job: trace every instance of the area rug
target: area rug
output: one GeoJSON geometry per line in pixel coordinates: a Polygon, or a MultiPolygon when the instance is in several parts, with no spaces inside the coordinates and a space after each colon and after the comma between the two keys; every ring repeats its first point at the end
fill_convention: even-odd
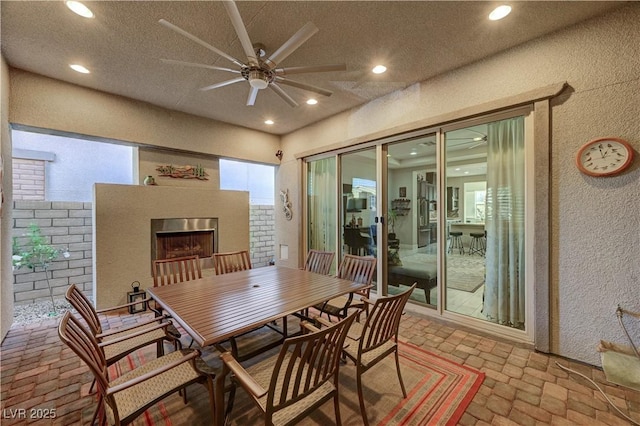
{"type": "MultiPolygon", "coordinates": [[[[407,392],[407,398],[403,399],[396,372],[394,358],[390,356],[363,375],[363,381],[368,420],[373,425],[456,425],[477,392],[484,378],[484,373],[453,362],[445,358],[407,343],[400,343],[400,359],[402,374],[407,392]]],[[[205,425],[211,422],[206,389],[198,384],[188,388],[188,404],[184,404],[178,395],[172,395],[146,412],[133,423],[137,425],[205,425]]],[[[357,397],[354,365],[350,362],[341,366],[340,381],[341,419],[343,425],[361,425],[362,421],[357,397]]],[[[232,414],[231,425],[254,425],[263,423],[261,414],[242,390],[238,390],[232,414]]],[[[302,421],[300,425],[326,425],[335,424],[335,420],[332,402],[328,402],[302,421]]],[[[116,372],[121,374],[141,362],[154,356],[154,352],[147,350],[138,352],[119,363],[116,372]]],[[[211,365],[219,363],[217,352],[202,354],[211,365]]]]}
{"type": "MultiPolygon", "coordinates": [[[[449,288],[473,293],[484,284],[485,274],[485,258],[477,255],[468,255],[448,254],[446,260],[448,277],[447,284],[449,288]]],[[[437,262],[436,254],[416,253],[411,254],[402,254],[401,259],[404,266],[414,267],[419,269],[425,265],[431,265],[434,269],[437,262]]]]}

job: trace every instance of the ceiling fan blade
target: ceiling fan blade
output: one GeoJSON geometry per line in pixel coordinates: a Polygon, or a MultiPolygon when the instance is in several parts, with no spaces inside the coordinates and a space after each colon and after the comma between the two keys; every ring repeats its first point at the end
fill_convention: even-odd
{"type": "Polygon", "coordinates": [[[254,49],[249,37],[245,26],[236,5],[234,1],[223,1],[223,4],[230,18],[240,42],[247,57],[249,65],[254,66],[259,66],[254,49]]]}
{"type": "Polygon", "coordinates": [[[218,49],[186,31],[163,19],[160,19],[159,22],[162,25],[186,37],[195,42],[219,55],[240,66],[245,66],[245,64],[237,59],[218,49]]]}
{"type": "Polygon", "coordinates": [[[246,105],[249,106],[253,106],[255,103],[257,96],[258,93],[260,89],[252,87],[251,88],[251,89],[248,96],[246,105]]]}
{"type": "Polygon", "coordinates": [[[312,22],[308,22],[265,61],[266,65],[271,69],[275,68],[282,61],[291,54],[319,30],[312,22]]]}
{"type": "Polygon", "coordinates": [[[160,59],[161,62],[169,64],[183,65],[192,67],[209,69],[229,72],[236,73],[241,73],[241,71],[228,68],[214,66],[210,65],[195,63],[181,61],[166,59],[160,59]]]}
{"type": "Polygon", "coordinates": [[[198,89],[201,91],[205,91],[214,89],[222,87],[239,82],[244,81],[246,80],[242,77],[239,77],[221,82],[208,86],[198,89]]]}
{"type": "Polygon", "coordinates": [[[286,102],[291,106],[294,107],[299,107],[298,103],[294,100],[275,83],[272,82],[268,87],[281,97],[286,102]]]}
{"type": "Polygon", "coordinates": [[[319,87],[296,81],[279,77],[277,77],[277,81],[282,84],[313,92],[325,96],[331,96],[333,92],[319,87]]]}
{"type": "Polygon", "coordinates": [[[346,71],[346,64],[332,64],[330,65],[306,66],[292,67],[280,68],[275,70],[276,75],[286,75],[306,73],[324,72],[339,71],[346,71]]]}

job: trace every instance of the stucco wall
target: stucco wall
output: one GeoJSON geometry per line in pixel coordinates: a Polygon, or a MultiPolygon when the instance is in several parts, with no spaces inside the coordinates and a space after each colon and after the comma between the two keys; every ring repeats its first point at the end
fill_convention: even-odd
{"type": "Polygon", "coordinates": [[[26,126],[31,126],[94,137],[207,154],[271,164],[276,164],[274,153],[279,149],[279,136],[272,135],[154,106],[146,103],[74,85],[17,69],[10,68],[11,96],[10,122],[26,126]]]}
{"type": "MultiPolygon", "coordinates": [[[[595,347],[601,338],[622,342],[626,341],[613,312],[619,303],[632,310],[640,311],[640,190],[640,159],[636,159],[632,169],[621,176],[597,179],[581,175],[574,165],[575,154],[582,144],[595,137],[614,136],[628,139],[636,151],[640,150],[640,49],[640,4],[634,3],[621,10],[526,44],[469,66],[464,67],[408,88],[283,137],[284,156],[277,181],[295,182],[299,170],[294,155],[324,146],[338,146],[350,140],[389,132],[390,128],[426,122],[429,118],[515,95],[561,81],[567,81],[570,87],[566,94],[554,101],[551,113],[552,132],[551,159],[551,236],[551,352],[593,364],[601,363],[595,347]]],[[[301,219],[295,215],[293,221],[279,223],[278,243],[292,245],[301,219]]]]}
{"type": "Polygon", "coordinates": [[[10,159],[12,150],[10,137],[9,124],[9,71],[4,57],[0,56],[0,155],[2,159],[0,166],[2,170],[2,191],[4,198],[0,220],[0,340],[5,337],[11,326],[13,314],[13,285],[11,251],[11,237],[12,212],[9,207],[12,202],[12,165],[10,159]]]}
{"type": "Polygon", "coordinates": [[[96,184],[94,188],[93,233],[93,269],[94,273],[93,290],[96,306],[102,308],[125,303],[127,292],[132,290],[130,284],[136,280],[142,284],[142,288],[147,288],[153,285],[151,273],[151,219],[200,217],[218,218],[218,242],[220,251],[248,250],[250,246],[249,237],[249,193],[242,191],[225,191],[177,187],[96,184]]]}

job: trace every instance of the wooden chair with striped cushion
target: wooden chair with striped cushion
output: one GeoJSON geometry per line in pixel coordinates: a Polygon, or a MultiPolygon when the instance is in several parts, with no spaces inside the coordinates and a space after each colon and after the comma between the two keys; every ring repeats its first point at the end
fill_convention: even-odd
{"type": "MultiPolygon", "coordinates": [[[[347,254],[344,257],[340,265],[337,276],[341,278],[370,285],[372,282],[376,264],[376,258],[351,255],[347,254]]],[[[354,296],[369,297],[370,287],[365,290],[336,298],[330,300],[313,306],[330,317],[332,315],[341,318],[347,317],[348,309],[355,308],[367,308],[362,302],[353,300],[354,296]]]]}
{"type": "Polygon", "coordinates": [[[101,346],[88,329],[79,322],[70,312],[66,312],[60,322],[58,332],[60,338],[87,366],[93,375],[98,388],[98,405],[90,424],[94,424],[99,415],[99,424],[109,424],[122,425],[130,423],[159,401],[176,392],[182,391],[186,403],[186,387],[194,383],[202,383],[207,387],[212,419],[215,418],[213,372],[200,357],[200,352],[196,350],[183,350],[175,351],[137,367],[116,379],[109,379],[107,363],[101,346]]]}
{"type": "MultiPolygon", "coordinates": [[[[140,304],[140,301],[119,306],[96,310],[91,302],[80,290],[76,285],[72,284],[67,290],[65,297],[86,323],[94,337],[103,347],[107,364],[110,365],[120,360],[130,353],[142,347],[152,344],[157,344],[157,352],[160,357],[163,353],[163,342],[166,341],[179,348],[179,343],[172,331],[173,324],[164,317],[141,321],[133,325],[103,330],[100,315],[110,312],[124,309],[133,304],[140,304]]],[[[144,303],[149,302],[145,299],[144,303]]]]}
{"type": "Polygon", "coordinates": [[[286,339],[279,352],[245,369],[228,351],[220,355],[223,362],[224,374],[228,371],[232,372],[231,380],[232,386],[228,404],[227,412],[231,414],[236,385],[240,385],[263,412],[265,417],[265,425],[283,424],[289,425],[298,422],[327,401],[333,399],[336,420],[335,424],[341,424],[339,405],[339,369],[342,350],[347,332],[355,317],[356,312],[344,319],[321,330],[306,322],[300,324],[308,333],[286,339]]]}
{"type": "Polygon", "coordinates": [[[330,271],[333,261],[335,254],[334,252],[322,251],[310,249],[307,256],[304,269],[313,272],[324,275],[328,275],[330,271]]]}
{"type": "MultiPolygon", "coordinates": [[[[344,355],[353,361],[356,366],[356,378],[360,409],[364,425],[369,425],[365,409],[362,382],[362,375],[372,367],[392,353],[395,355],[396,371],[404,399],[407,395],[401,374],[397,344],[400,320],[405,306],[417,285],[415,282],[409,289],[402,293],[396,295],[377,298],[375,302],[365,298],[362,302],[371,306],[369,314],[364,323],[356,322],[352,323],[348,332],[348,338],[343,350],[344,355]]],[[[321,318],[316,318],[323,326],[331,326],[334,324],[321,318]]]]}
{"type": "Polygon", "coordinates": [[[215,271],[216,275],[220,275],[233,272],[252,269],[249,253],[246,249],[242,251],[220,253],[214,253],[213,258],[215,271]]]}

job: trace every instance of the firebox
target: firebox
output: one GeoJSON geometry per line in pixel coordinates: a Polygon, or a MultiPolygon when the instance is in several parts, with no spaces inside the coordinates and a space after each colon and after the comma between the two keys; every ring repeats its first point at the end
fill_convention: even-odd
{"type": "Polygon", "coordinates": [[[151,261],[158,259],[166,259],[194,255],[198,255],[203,261],[203,267],[207,268],[213,253],[217,252],[218,222],[217,218],[167,218],[163,219],[151,219],[151,261]]]}

